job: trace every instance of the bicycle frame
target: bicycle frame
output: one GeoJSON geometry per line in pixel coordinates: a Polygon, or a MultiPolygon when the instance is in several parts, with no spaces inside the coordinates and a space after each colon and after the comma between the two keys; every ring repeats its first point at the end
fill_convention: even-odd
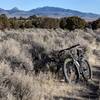
{"type": "MultiPolygon", "coordinates": [[[[82,69],[80,65],[80,63],[83,59],[84,58],[84,54],[80,49],[79,51],[76,47],[80,46],[80,44],[76,44],[78,45],[75,45],[69,48],[65,49],[59,51],[59,61],[57,61],[59,62],[55,61],[57,64],[57,71],[55,72],[58,72],[63,65],[63,60],[61,59],[60,58],[62,52],[70,51],[69,52],[70,58],[71,58],[73,63],[76,65],[79,75],[79,77],[81,73],[82,75],[82,69]],[[77,49],[77,55],[76,53],[77,57],[76,58],[72,52],[72,49],[75,48],[77,49]]],[[[67,56],[66,59],[68,59],[67,56]]]]}
{"type": "MultiPolygon", "coordinates": [[[[56,73],[61,69],[64,63],[64,59],[61,58],[63,52],[69,51],[73,50],[72,49],[77,47],[81,45],[79,44],[75,45],[74,45],[66,49],[65,49],[58,51],[58,58],[57,58],[52,59],[51,57],[51,61],[57,63],[57,68],[56,73]]],[[[75,63],[78,67],[79,65],[78,69],[77,67],[78,71],[80,66],[79,64],[77,59],[76,61],[76,59],[72,54],[71,52],[68,53],[70,54],[66,55],[65,59],[71,58],[73,61],[73,62],[77,62],[75,63]],[[70,57],[67,57],[68,56],[70,57]]],[[[78,58],[79,58],[79,57],[78,56],[78,58]]],[[[50,60],[49,59],[49,61],[50,61],[50,60]]]]}

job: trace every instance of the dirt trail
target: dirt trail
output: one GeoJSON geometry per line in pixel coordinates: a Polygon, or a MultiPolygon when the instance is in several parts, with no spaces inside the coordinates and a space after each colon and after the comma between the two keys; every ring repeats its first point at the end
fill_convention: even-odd
{"type": "Polygon", "coordinates": [[[88,82],[88,85],[87,83],[86,88],[89,90],[87,91],[83,91],[85,92],[81,91],[80,94],[80,95],[83,99],[88,100],[100,100],[100,67],[98,66],[93,66],[92,71],[92,80],[88,82]]]}

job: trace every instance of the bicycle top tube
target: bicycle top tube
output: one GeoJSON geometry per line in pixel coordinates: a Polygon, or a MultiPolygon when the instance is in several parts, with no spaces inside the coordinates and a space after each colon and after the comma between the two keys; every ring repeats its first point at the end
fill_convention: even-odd
{"type": "Polygon", "coordinates": [[[80,46],[80,44],[75,44],[77,45],[74,45],[66,49],[60,50],[59,53],[63,52],[63,51],[72,49],[78,46],[80,46]]]}

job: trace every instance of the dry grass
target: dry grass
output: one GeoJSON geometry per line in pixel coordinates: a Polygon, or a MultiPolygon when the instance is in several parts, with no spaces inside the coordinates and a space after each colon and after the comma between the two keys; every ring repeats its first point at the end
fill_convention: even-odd
{"type": "Polygon", "coordinates": [[[0,94],[1,92],[0,96],[0,100],[38,100],[51,99],[52,97],[52,100],[54,96],[64,96],[69,94],[74,95],[75,92],[76,94],[76,90],[82,90],[83,87],[79,86],[69,85],[65,83],[61,83],[52,76],[51,73],[46,74],[42,73],[41,73],[37,76],[35,76],[33,72],[33,74],[27,74],[27,75],[23,72],[25,71],[17,71],[16,69],[16,72],[12,72],[10,68],[9,69],[9,64],[5,63],[6,62],[1,62],[0,65],[0,94]]]}
{"type": "Polygon", "coordinates": [[[99,58],[99,56],[95,55],[92,50],[100,50],[100,42],[99,44],[97,40],[96,42],[96,33],[91,30],[84,31],[80,30],[77,30],[70,32],[66,30],[58,29],[55,30],[51,29],[26,29],[24,30],[5,30],[5,32],[0,31],[0,100],[53,100],[55,96],[56,97],[64,97],[67,95],[71,95],[75,97],[76,92],[78,95],[78,91],[84,89],[80,85],[76,86],[72,85],[69,85],[63,82],[59,82],[57,78],[56,80],[54,76],[50,73],[44,74],[46,73],[40,73],[40,74],[36,76],[32,71],[35,66],[34,65],[35,62],[33,58],[37,54],[32,55],[32,52],[36,49],[38,55],[44,52],[48,53],[52,50],[59,50],[63,48],[66,48],[74,44],[80,43],[80,44],[84,46],[84,45],[88,48],[87,53],[88,58],[91,65],[100,65],[99,58]],[[27,75],[26,73],[27,70],[27,75]]]}

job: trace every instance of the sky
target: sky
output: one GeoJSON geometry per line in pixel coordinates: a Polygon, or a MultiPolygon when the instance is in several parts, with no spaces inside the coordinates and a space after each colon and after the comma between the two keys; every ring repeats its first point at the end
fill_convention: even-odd
{"type": "Polygon", "coordinates": [[[7,9],[7,10],[13,8],[13,7],[17,7],[22,10],[28,10],[40,7],[48,6],[53,7],[59,7],[63,8],[68,9],[76,10],[84,12],[90,12],[100,14],[100,0],[0,0],[0,8],[7,9]]]}

